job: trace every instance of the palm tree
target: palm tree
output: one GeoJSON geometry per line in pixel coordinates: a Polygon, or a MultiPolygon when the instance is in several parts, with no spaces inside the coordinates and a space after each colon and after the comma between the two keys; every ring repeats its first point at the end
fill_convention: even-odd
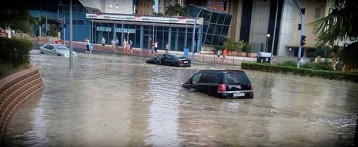
{"type": "Polygon", "coordinates": [[[185,11],[186,11],[184,6],[181,6],[180,4],[177,4],[173,5],[169,5],[166,10],[165,14],[168,16],[183,16],[185,15],[185,11]]]}
{"type": "Polygon", "coordinates": [[[33,17],[29,15],[28,11],[27,11],[25,6],[18,0],[14,0],[10,2],[1,1],[0,4],[0,26],[1,28],[6,29],[11,28],[12,30],[16,30],[21,31],[27,33],[31,32],[30,23],[36,23],[36,21],[33,17]]]}
{"type": "Polygon", "coordinates": [[[355,12],[355,10],[358,10],[358,0],[329,0],[333,3],[332,10],[327,16],[320,19],[312,23],[314,25],[319,27],[319,33],[318,37],[320,41],[324,44],[329,43],[332,47],[335,41],[343,41],[348,39],[355,40],[354,42],[343,47],[338,54],[336,60],[339,63],[347,66],[348,67],[353,67],[358,68],[358,54],[353,54],[353,52],[357,53],[358,48],[355,48],[358,43],[356,39],[358,36],[358,13],[355,12]]]}

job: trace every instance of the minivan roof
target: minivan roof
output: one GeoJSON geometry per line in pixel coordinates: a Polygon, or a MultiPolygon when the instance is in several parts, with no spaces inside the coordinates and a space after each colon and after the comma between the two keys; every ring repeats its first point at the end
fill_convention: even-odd
{"type": "Polygon", "coordinates": [[[245,72],[241,70],[200,70],[203,72],[220,72],[224,73],[233,72],[245,72]]]}

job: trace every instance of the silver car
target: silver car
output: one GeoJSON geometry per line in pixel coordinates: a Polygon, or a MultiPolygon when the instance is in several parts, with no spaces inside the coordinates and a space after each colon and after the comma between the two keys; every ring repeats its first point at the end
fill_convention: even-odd
{"type": "MultiPolygon", "coordinates": [[[[50,54],[60,56],[69,57],[70,55],[70,51],[65,45],[59,44],[44,44],[44,45],[40,47],[40,53],[43,54],[50,54]]],[[[73,53],[73,57],[77,57],[77,53],[75,51],[71,52],[73,53]]]]}

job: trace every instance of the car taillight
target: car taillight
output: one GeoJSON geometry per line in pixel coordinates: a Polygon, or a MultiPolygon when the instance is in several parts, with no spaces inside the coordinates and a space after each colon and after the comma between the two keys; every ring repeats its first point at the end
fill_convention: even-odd
{"type": "Polygon", "coordinates": [[[219,93],[222,92],[226,91],[226,87],[225,84],[220,84],[218,87],[218,91],[219,93]]]}
{"type": "Polygon", "coordinates": [[[250,86],[250,90],[253,91],[253,84],[251,82],[250,86]]]}
{"type": "Polygon", "coordinates": [[[183,61],[179,60],[178,63],[179,64],[183,64],[183,61]]]}

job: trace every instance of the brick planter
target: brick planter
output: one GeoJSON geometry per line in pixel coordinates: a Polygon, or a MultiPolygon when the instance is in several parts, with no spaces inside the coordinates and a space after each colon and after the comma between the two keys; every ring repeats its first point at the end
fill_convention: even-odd
{"type": "Polygon", "coordinates": [[[10,75],[0,80],[0,143],[2,142],[7,124],[15,110],[23,101],[36,95],[41,93],[43,89],[43,83],[39,71],[37,67],[32,66],[32,67],[10,75]]]}

